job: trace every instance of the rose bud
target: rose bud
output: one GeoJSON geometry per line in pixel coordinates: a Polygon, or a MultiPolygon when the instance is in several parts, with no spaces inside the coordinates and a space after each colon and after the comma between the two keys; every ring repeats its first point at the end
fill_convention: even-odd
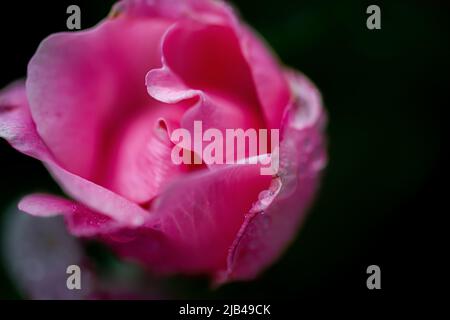
{"type": "MultiPolygon", "coordinates": [[[[258,36],[238,18],[233,9],[223,2],[206,0],[154,1],[124,0],[115,5],[110,16],[91,29],[53,34],[43,41],[29,63],[26,81],[13,83],[0,93],[0,133],[15,149],[42,162],[70,199],[44,194],[29,195],[20,202],[19,208],[32,215],[45,217],[63,214],[69,232],[76,236],[97,239],[107,244],[122,258],[137,261],[149,270],[161,274],[207,274],[217,283],[252,279],[277,259],[295,235],[317,190],[321,172],[326,163],[324,130],[325,116],[319,91],[305,76],[282,66],[258,36]],[[204,130],[214,129],[225,137],[227,129],[280,130],[277,169],[271,174],[261,174],[263,159],[274,158],[274,152],[258,149],[254,155],[246,148],[244,157],[234,163],[210,164],[197,153],[208,146],[203,142],[196,148],[181,148],[193,157],[201,157],[199,162],[175,164],[172,158],[174,130],[183,129],[194,134],[194,121],[200,121],[204,130]],[[262,161],[245,161],[248,156],[262,161]]],[[[224,152],[234,151],[225,146],[224,152]]]]}

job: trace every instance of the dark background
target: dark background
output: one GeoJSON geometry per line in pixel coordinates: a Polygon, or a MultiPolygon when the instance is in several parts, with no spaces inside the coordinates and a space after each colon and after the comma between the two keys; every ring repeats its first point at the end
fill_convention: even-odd
{"type": "MultiPolygon", "coordinates": [[[[295,298],[325,294],[354,296],[422,294],[425,285],[439,285],[439,279],[445,277],[445,270],[434,254],[441,243],[440,218],[449,212],[440,206],[445,202],[448,188],[444,174],[448,164],[444,144],[444,130],[447,119],[449,63],[449,5],[444,1],[326,1],[286,0],[234,1],[245,20],[264,37],[285,64],[300,70],[310,77],[321,90],[328,113],[329,163],[318,198],[296,240],[279,261],[253,282],[231,284],[214,291],[208,290],[207,280],[178,277],[169,280],[182,298],[237,298],[286,297],[295,298]],[[382,290],[377,292],[366,290],[366,267],[372,264],[380,265],[382,290]],[[366,29],[366,9],[369,4],[378,4],[381,8],[382,30],[366,29]]],[[[113,1],[72,1],[22,1],[2,3],[0,14],[0,87],[26,75],[26,66],[42,39],[52,33],[66,30],[67,5],[80,4],[83,29],[93,25],[107,15],[113,1]]],[[[15,151],[3,139],[0,143],[0,228],[3,211],[21,196],[34,191],[61,192],[40,163],[15,151]]],[[[0,298],[24,298],[6,272],[0,262],[0,298]]],[[[111,257],[97,247],[93,255],[107,267],[111,257]]]]}

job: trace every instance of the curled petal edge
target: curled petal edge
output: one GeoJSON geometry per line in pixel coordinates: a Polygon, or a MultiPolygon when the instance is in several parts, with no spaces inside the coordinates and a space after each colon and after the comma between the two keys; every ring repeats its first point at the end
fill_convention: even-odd
{"type": "Polygon", "coordinates": [[[229,250],[226,269],[215,273],[214,286],[219,286],[230,281],[243,280],[250,280],[254,278],[282,254],[284,248],[291,242],[313,199],[320,180],[321,172],[325,167],[327,162],[327,157],[325,149],[326,142],[323,136],[323,132],[326,122],[326,115],[322,106],[322,100],[319,92],[309,79],[297,72],[288,70],[285,74],[291,86],[292,96],[290,107],[285,119],[286,123],[283,129],[283,139],[280,146],[280,168],[278,176],[273,178],[269,189],[262,191],[247,216],[229,250]]]}

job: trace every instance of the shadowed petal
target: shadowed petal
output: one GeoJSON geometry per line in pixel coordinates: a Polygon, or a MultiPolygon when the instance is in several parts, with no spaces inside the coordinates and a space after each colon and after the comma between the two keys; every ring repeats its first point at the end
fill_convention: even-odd
{"type": "Polygon", "coordinates": [[[292,240],[312,201],[320,179],[320,171],[324,168],[326,163],[325,142],[323,136],[325,117],[319,92],[311,82],[302,75],[290,72],[286,74],[291,84],[294,96],[294,100],[287,119],[280,147],[280,164],[279,177],[272,182],[272,187],[260,194],[259,200],[246,216],[245,220],[229,252],[227,269],[216,274],[216,284],[236,280],[247,280],[255,277],[278,257],[292,240]]]}

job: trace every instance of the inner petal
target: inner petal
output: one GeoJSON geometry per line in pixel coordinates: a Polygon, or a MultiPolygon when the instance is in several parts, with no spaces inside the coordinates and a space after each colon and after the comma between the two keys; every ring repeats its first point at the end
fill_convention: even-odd
{"type": "Polygon", "coordinates": [[[109,146],[104,154],[105,160],[101,166],[96,170],[97,175],[92,179],[121,195],[135,202],[142,204],[156,196],[163,185],[170,182],[174,178],[189,169],[186,165],[174,165],[171,159],[173,144],[170,139],[170,132],[179,126],[179,120],[186,106],[180,105],[170,108],[155,101],[151,105],[141,109],[124,119],[122,128],[115,130],[106,142],[109,146]]]}
{"type": "MultiPolygon", "coordinates": [[[[258,122],[257,126],[265,127],[264,122],[249,67],[242,54],[239,42],[231,28],[219,25],[205,25],[193,21],[181,23],[170,31],[163,41],[163,53],[165,61],[172,71],[180,77],[188,87],[200,90],[211,98],[228,100],[232,104],[238,107],[243,116],[252,122],[258,122]]],[[[225,108],[229,107],[218,104],[216,108],[225,108]]]]}

